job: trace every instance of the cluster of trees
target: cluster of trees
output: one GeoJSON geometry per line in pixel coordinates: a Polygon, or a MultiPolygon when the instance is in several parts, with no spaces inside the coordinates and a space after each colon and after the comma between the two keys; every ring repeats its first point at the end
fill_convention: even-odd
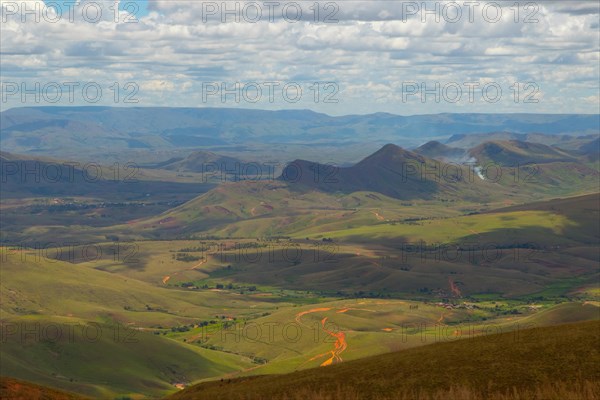
{"type": "MultiPolygon", "coordinates": [[[[237,289],[241,288],[239,286],[235,286],[231,283],[225,284],[217,283],[216,285],[216,289],[226,289],[230,290],[237,289]]],[[[242,287],[249,291],[256,291],[258,287],[254,286],[250,286],[246,287],[242,287]]]]}
{"type": "Polygon", "coordinates": [[[185,253],[188,252],[203,252],[208,250],[208,248],[206,248],[203,246],[199,246],[195,247],[188,247],[182,248],[176,251],[179,252],[185,253]]]}
{"type": "Polygon", "coordinates": [[[178,254],[172,256],[172,258],[178,261],[186,262],[197,261],[201,260],[204,257],[199,256],[195,256],[188,253],[176,253],[178,254]]]}

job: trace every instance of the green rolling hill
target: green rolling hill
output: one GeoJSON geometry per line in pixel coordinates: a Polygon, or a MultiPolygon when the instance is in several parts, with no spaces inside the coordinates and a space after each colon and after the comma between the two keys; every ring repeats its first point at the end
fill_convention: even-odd
{"type": "MultiPolygon", "coordinates": [[[[50,259],[28,250],[2,248],[2,281],[0,287],[0,305],[2,332],[2,374],[101,398],[127,394],[144,398],[161,396],[174,390],[174,385],[233,372],[249,367],[254,363],[246,357],[209,350],[170,339],[164,335],[173,328],[192,325],[215,319],[215,315],[232,314],[246,317],[274,309],[275,305],[263,302],[259,299],[209,291],[192,295],[180,289],[168,288],[96,269],[98,262],[76,264],[50,259]]],[[[115,264],[115,260],[107,260],[108,265],[115,264]]]]}
{"type": "Polygon", "coordinates": [[[597,345],[600,340],[600,321],[531,329],[431,345],[325,367],[276,376],[261,376],[202,383],[169,397],[174,400],[226,398],[245,399],[417,399],[458,399],[475,398],[498,399],[572,399],[595,398],[600,392],[600,353],[597,345]]]}

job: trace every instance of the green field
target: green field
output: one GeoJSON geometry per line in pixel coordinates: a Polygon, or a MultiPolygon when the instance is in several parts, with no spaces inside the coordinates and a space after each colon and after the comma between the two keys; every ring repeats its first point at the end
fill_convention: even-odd
{"type": "Polygon", "coordinates": [[[595,398],[599,395],[600,355],[597,344],[600,339],[600,322],[583,323],[522,330],[429,345],[326,367],[276,376],[262,376],[204,383],[190,388],[169,398],[176,399],[210,399],[218,397],[242,399],[339,399],[440,399],[444,398],[463,399],[481,398],[492,399],[570,399],[595,398]]]}
{"type": "MultiPolygon", "coordinates": [[[[198,241],[167,241],[163,242],[140,242],[139,257],[133,264],[115,262],[113,256],[91,261],[73,259],[69,262],[41,257],[33,252],[5,247],[2,251],[3,374],[97,397],[125,395],[135,398],[162,396],[194,382],[226,377],[289,372],[318,366],[326,362],[338,363],[444,340],[453,340],[499,331],[514,330],[521,326],[538,326],[598,318],[598,304],[591,294],[579,293],[580,302],[555,301],[564,293],[582,285],[580,279],[564,284],[536,301],[515,298],[498,301],[499,296],[461,298],[448,292],[449,300],[442,300],[440,294],[420,293],[421,300],[351,298],[336,300],[317,290],[290,290],[277,285],[242,283],[247,275],[226,268],[207,253],[207,262],[193,270],[198,261],[173,261],[173,254],[193,250],[198,241]],[[338,358],[330,359],[337,340],[329,332],[343,334],[345,348],[338,358]],[[168,272],[173,277],[165,283],[160,277],[168,272]],[[89,336],[102,331],[98,339],[90,342],[89,336]],[[196,282],[192,288],[181,284],[187,281],[196,282]],[[27,335],[27,329],[37,332],[37,336],[27,335]],[[62,335],[56,339],[57,325],[62,335]],[[60,278],[60,287],[52,283],[60,278]]],[[[340,287],[352,287],[351,280],[340,281],[340,287]]],[[[444,285],[449,285],[443,273],[444,285]]]]}

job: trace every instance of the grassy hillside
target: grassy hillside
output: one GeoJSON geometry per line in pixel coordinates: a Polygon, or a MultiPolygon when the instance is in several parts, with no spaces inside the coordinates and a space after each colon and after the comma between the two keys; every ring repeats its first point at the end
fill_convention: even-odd
{"type": "Polygon", "coordinates": [[[7,400],[84,400],[89,399],[76,394],[58,390],[49,387],[37,385],[32,383],[11,378],[5,377],[0,377],[0,398],[7,400]]]}
{"type": "Polygon", "coordinates": [[[531,307],[525,303],[497,300],[495,304],[491,302],[473,300],[452,302],[453,306],[446,306],[431,302],[372,299],[348,299],[291,308],[283,308],[269,315],[252,320],[249,324],[223,332],[206,331],[203,336],[197,331],[178,336],[179,341],[185,338],[189,341],[202,337],[197,343],[204,347],[222,349],[239,354],[246,354],[266,360],[264,364],[245,371],[233,372],[230,376],[237,376],[285,373],[331,363],[339,363],[442,341],[454,341],[471,336],[518,330],[525,326],[536,327],[571,322],[577,322],[600,319],[600,309],[595,304],[571,303],[555,304],[540,302],[531,307]]]}
{"type": "Polygon", "coordinates": [[[1,248],[2,266],[0,309],[2,320],[2,374],[98,397],[111,397],[123,393],[140,399],[166,394],[178,384],[238,371],[253,365],[253,361],[247,357],[201,348],[167,338],[166,333],[176,329],[217,319],[217,315],[230,315],[237,318],[248,317],[276,309],[277,305],[259,298],[212,291],[194,292],[147,283],[136,279],[95,269],[116,263],[113,259],[75,264],[42,257],[33,251],[1,248]]]}
{"type": "Polygon", "coordinates": [[[557,399],[596,398],[600,393],[600,352],[597,345],[600,340],[600,321],[525,330],[431,345],[315,369],[277,376],[262,376],[204,383],[187,389],[170,397],[170,399],[209,399],[220,398],[253,399],[393,399],[418,398],[472,399],[476,398],[501,399],[557,399]]]}
{"type": "MultiPolygon", "coordinates": [[[[484,143],[474,151],[483,166],[447,164],[389,144],[351,167],[340,167],[299,160],[288,165],[278,180],[225,183],[203,195],[157,216],[129,221],[128,225],[122,225],[104,229],[105,235],[117,234],[132,238],[146,237],[154,239],[189,238],[199,234],[208,234],[213,236],[242,238],[299,235],[351,230],[379,230],[382,224],[428,218],[456,216],[516,204],[551,198],[598,192],[598,171],[561,150],[540,144],[513,141],[484,143]]],[[[545,216],[539,214],[537,219],[546,225],[545,216]]]]}
{"type": "MultiPolygon", "coordinates": [[[[480,332],[483,322],[511,330],[515,322],[544,324],[595,318],[597,306],[580,302],[556,306],[553,301],[542,302],[535,310],[517,301],[500,299],[499,295],[478,299],[464,299],[473,304],[469,309],[450,293],[449,276],[466,293],[485,280],[473,267],[474,276],[450,275],[434,264],[419,267],[415,274],[397,269],[393,278],[372,264],[362,266],[354,260],[340,260],[343,264],[309,266],[308,262],[286,267],[283,262],[249,265],[248,271],[242,271],[237,263],[229,270],[220,259],[210,255],[207,262],[199,266],[197,261],[176,261],[171,257],[182,249],[198,246],[195,241],[141,243],[138,263],[115,261],[111,256],[94,261],[76,260],[72,263],[35,257],[35,252],[3,248],[1,300],[3,332],[9,332],[1,348],[3,374],[96,397],[127,396],[141,398],[164,395],[175,390],[175,385],[185,385],[195,381],[260,373],[274,373],[317,366],[326,361],[335,342],[327,331],[343,333],[347,347],[341,356],[345,361],[423,344],[417,334],[405,342],[404,324],[427,323],[428,337],[435,337],[439,324],[457,329],[463,324],[475,324],[480,332]],[[318,291],[336,288],[377,288],[376,283],[397,289],[430,283],[433,276],[444,289],[438,292],[413,294],[422,297],[422,301],[379,299],[351,299],[331,301],[320,297],[318,291]],[[451,310],[430,300],[441,296],[453,296],[451,310]],[[302,339],[296,341],[283,337],[282,328],[288,325],[287,336],[295,336],[298,323],[302,328],[302,339]],[[268,278],[275,279],[270,286],[244,283],[268,278]],[[280,290],[281,285],[306,288],[312,292],[280,290]],[[253,339],[255,332],[247,327],[261,327],[260,340],[253,339]],[[248,336],[241,340],[231,340],[236,331],[248,336]],[[22,334],[28,328],[40,332],[39,336],[22,334]],[[99,328],[102,336],[92,341],[82,335],[94,336],[99,328]],[[52,335],[58,326],[63,334],[58,340],[52,335]],[[222,331],[225,323],[232,323],[234,331],[222,331]],[[235,284],[215,290],[218,282],[235,284]],[[197,287],[185,288],[181,282],[194,282],[197,287]],[[275,337],[269,337],[269,327],[274,327],[275,337]],[[169,274],[170,280],[165,283],[163,274],[169,274]],[[73,336],[65,334],[75,326],[73,336]]],[[[504,277],[496,276],[495,282],[508,285],[513,291],[528,290],[526,278],[508,273],[504,277]]],[[[583,281],[569,282],[567,286],[552,289],[547,296],[563,293],[583,281]]],[[[550,290],[552,280],[538,276],[536,280],[545,282],[550,290]]],[[[364,262],[372,256],[367,249],[363,250],[364,262]]],[[[569,273],[558,269],[553,274],[569,273]]]]}
{"type": "Polygon", "coordinates": [[[99,324],[73,319],[43,318],[19,318],[5,324],[4,329],[12,323],[19,327],[18,332],[9,336],[2,347],[2,374],[100,398],[108,398],[125,395],[138,399],[157,397],[172,392],[176,385],[200,379],[212,378],[252,366],[250,359],[191,346],[124,325],[99,324]],[[41,332],[37,338],[32,334],[24,334],[25,329],[41,332]]]}
{"type": "MultiPolygon", "coordinates": [[[[169,283],[196,282],[209,278],[214,288],[215,281],[261,285],[286,289],[327,291],[329,295],[341,292],[385,293],[397,296],[415,296],[422,290],[448,290],[448,276],[453,276],[466,295],[488,293],[517,296],[539,292],[561,280],[564,286],[553,291],[554,296],[567,295],[574,287],[594,282],[598,255],[595,247],[600,233],[594,217],[599,215],[597,194],[549,201],[531,206],[517,206],[464,215],[471,205],[467,203],[452,205],[427,202],[402,203],[382,195],[366,192],[339,197],[318,192],[295,193],[283,183],[245,183],[225,185],[193,201],[151,220],[144,220],[123,228],[127,232],[149,235],[184,235],[199,238],[197,245],[220,249],[219,255],[208,255],[206,265],[199,269],[175,275],[169,283]],[[267,262],[256,262],[251,255],[272,253],[267,262]],[[250,246],[249,257],[240,257],[240,246],[250,246]],[[291,240],[271,239],[278,235],[291,236],[291,240]],[[330,260],[315,256],[334,253],[330,260]],[[297,249],[292,251],[293,261],[283,251],[297,249]],[[214,240],[202,240],[203,236],[214,236],[214,240]]],[[[140,276],[149,276],[150,267],[154,283],[173,271],[166,258],[159,264],[155,261],[148,263],[140,276]]],[[[167,253],[176,249],[165,243],[142,245],[144,254],[154,253],[153,247],[167,253]]],[[[121,268],[115,266],[106,269],[117,273],[121,268]]]]}
{"type": "Polygon", "coordinates": [[[517,206],[507,207],[469,215],[458,216],[451,218],[433,218],[422,221],[382,221],[378,223],[356,228],[331,231],[322,231],[317,235],[317,229],[308,229],[295,233],[299,237],[313,234],[319,237],[352,238],[367,240],[381,240],[387,238],[404,238],[410,241],[424,240],[428,242],[450,243],[454,241],[473,239],[480,241],[484,238],[495,243],[534,242],[547,245],[564,244],[593,244],[600,235],[600,229],[591,216],[599,215],[598,203],[600,194],[592,194],[517,206]]]}
{"type": "Polygon", "coordinates": [[[461,210],[465,208],[472,209],[478,205],[462,201],[451,203],[440,201],[427,201],[417,200],[405,203],[378,193],[366,192],[356,192],[349,195],[335,194],[316,191],[300,191],[284,182],[276,181],[246,182],[226,183],[191,201],[155,217],[132,221],[128,224],[104,229],[105,234],[115,233],[135,238],[143,237],[152,238],[180,238],[199,237],[203,234],[223,237],[246,238],[281,236],[309,228],[328,230],[327,226],[344,228],[370,225],[386,219],[437,217],[461,214],[461,210]]]}
{"type": "MultiPolygon", "coordinates": [[[[245,238],[310,234],[355,229],[379,230],[379,225],[405,220],[452,216],[561,196],[598,192],[598,171],[560,150],[539,144],[512,142],[492,142],[481,145],[482,160],[491,160],[500,165],[482,170],[475,166],[445,164],[389,144],[352,167],[336,167],[299,160],[289,165],[279,180],[225,182],[212,190],[177,207],[174,202],[190,199],[189,191],[200,190],[189,183],[170,183],[161,180],[153,181],[151,177],[168,180],[173,171],[157,170],[142,170],[138,185],[106,181],[86,185],[92,186],[88,194],[85,184],[68,183],[79,197],[42,202],[35,199],[22,204],[13,201],[3,205],[4,223],[3,240],[49,240],[57,235],[66,240],[83,239],[91,243],[115,236],[122,238],[181,239],[206,234],[214,236],[245,238]],[[94,200],[94,191],[102,188],[110,184],[109,193],[119,192],[112,202],[94,200]],[[541,164],[516,166],[501,164],[516,159],[526,163],[537,159],[541,164]],[[500,148],[500,152],[490,151],[489,146],[500,148]],[[129,197],[130,190],[134,190],[138,195],[129,197]],[[84,226],[67,226],[65,222],[84,226]]],[[[62,188],[66,185],[54,185],[53,189],[62,188]]],[[[15,181],[20,191],[24,186],[15,181]]]]}

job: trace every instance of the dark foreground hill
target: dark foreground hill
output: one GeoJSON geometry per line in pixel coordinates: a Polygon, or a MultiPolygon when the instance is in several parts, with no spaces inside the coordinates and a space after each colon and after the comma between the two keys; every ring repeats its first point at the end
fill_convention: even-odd
{"type": "Polygon", "coordinates": [[[43,386],[38,385],[28,382],[6,377],[0,377],[0,399],[7,400],[84,400],[89,398],[75,394],[43,386]]]}
{"type": "Polygon", "coordinates": [[[600,393],[600,321],[589,322],[542,328],[524,329],[511,332],[440,343],[364,359],[277,376],[261,376],[203,383],[189,388],[168,398],[172,399],[346,399],[476,399],[597,399],[600,393]]]}

